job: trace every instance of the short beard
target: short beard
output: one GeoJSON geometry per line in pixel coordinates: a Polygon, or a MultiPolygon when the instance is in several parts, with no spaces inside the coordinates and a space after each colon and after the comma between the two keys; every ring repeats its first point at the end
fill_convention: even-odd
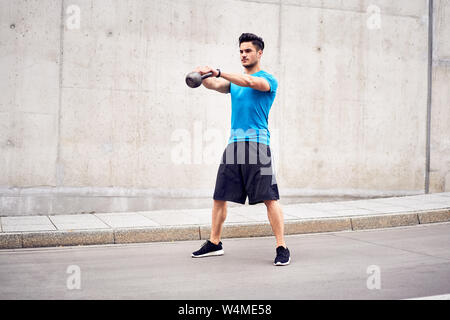
{"type": "Polygon", "coordinates": [[[249,69],[253,68],[257,63],[258,62],[254,62],[253,64],[248,65],[244,65],[244,68],[249,69]]]}

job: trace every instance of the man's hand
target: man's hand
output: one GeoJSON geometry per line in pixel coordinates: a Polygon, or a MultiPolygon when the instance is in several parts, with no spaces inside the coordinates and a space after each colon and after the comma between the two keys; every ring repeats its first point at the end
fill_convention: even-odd
{"type": "Polygon", "coordinates": [[[217,77],[219,73],[217,69],[214,69],[208,66],[203,66],[205,67],[197,67],[194,71],[198,72],[202,75],[206,74],[207,73],[212,72],[212,76],[203,80],[202,82],[203,86],[209,89],[217,91],[221,93],[229,93],[230,91],[230,82],[224,79],[219,78],[215,78],[217,77]]]}
{"type": "Polygon", "coordinates": [[[213,73],[212,77],[217,77],[219,73],[217,70],[218,69],[214,69],[208,66],[203,66],[205,67],[197,67],[195,71],[201,73],[199,74],[203,75],[207,73],[211,72],[213,73]]]}

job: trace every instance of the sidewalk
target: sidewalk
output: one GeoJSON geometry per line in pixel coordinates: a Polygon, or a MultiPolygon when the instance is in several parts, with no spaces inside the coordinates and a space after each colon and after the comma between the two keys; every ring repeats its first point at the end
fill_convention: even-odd
{"type": "MultiPolygon", "coordinates": [[[[163,241],[200,240],[209,238],[211,218],[211,209],[167,210],[140,212],[81,214],[65,215],[0,217],[0,249],[106,244],[118,244],[163,241]]],[[[282,205],[285,221],[285,234],[296,234],[382,228],[450,221],[450,192],[421,195],[361,200],[282,205]]],[[[224,225],[223,238],[273,236],[267,216],[265,204],[229,207],[227,219],[224,225]]]]}

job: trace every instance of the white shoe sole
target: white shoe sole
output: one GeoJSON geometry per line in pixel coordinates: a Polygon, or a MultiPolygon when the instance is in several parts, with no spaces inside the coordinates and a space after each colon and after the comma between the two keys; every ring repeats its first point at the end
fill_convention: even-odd
{"type": "Polygon", "coordinates": [[[191,257],[195,258],[199,258],[213,256],[220,256],[224,254],[224,250],[223,249],[221,250],[211,252],[201,255],[197,255],[191,254],[191,257]]]}
{"type": "Polygon", "coordinates": [[[291,258],[289,258],[288,262],[284,263],[278,262],[273,264],[276,266],[285,266],[290,264],[291,258]]]}

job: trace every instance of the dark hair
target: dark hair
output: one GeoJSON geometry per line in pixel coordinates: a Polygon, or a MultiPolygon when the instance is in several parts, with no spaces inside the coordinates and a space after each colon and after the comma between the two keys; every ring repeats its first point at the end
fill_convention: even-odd
{"type": "Polygon", "coordinates": [[[257,49],[258,50],[264,50],[264,42],[262,38],[255,35],[256,34],[248,33],[243,33],[239,38],[239,45],[244,42],[252,42],[252,43],[257,49]]]}

